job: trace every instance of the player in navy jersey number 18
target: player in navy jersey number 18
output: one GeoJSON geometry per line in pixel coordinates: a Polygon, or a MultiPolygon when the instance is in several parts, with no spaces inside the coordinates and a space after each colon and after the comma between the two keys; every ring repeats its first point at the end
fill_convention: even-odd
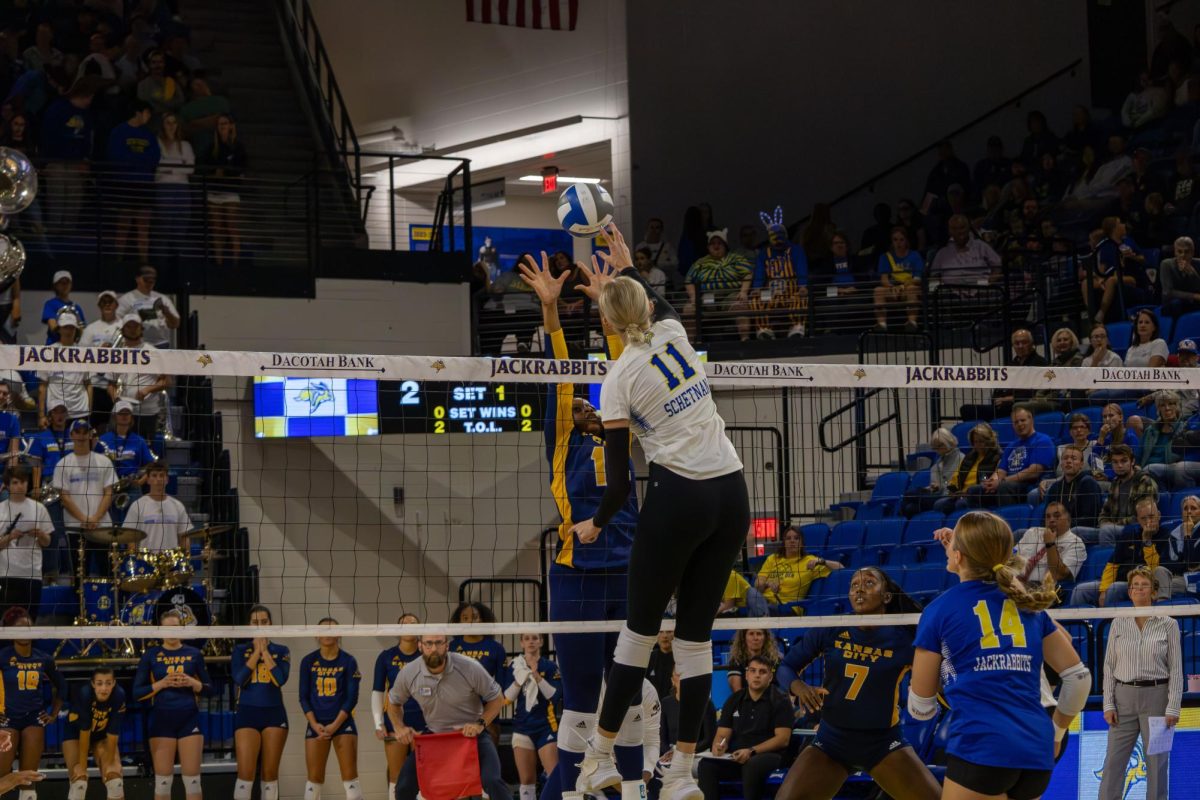
{"type": "MultiPolygon", "coordinates": [[[[606,488],[593,518],[578,522],[571,531],[584,544],[594,541],[628,500],[631,435],[636,433],[649,465],[649,482],[631,550],[628,585],[628,615],[618,639],[595,734],[589,740],[577,788],[588,793],[619,785],[622,778],[613,761],[613,749],[619,727],[639,690],[670,598],[676,596],[674,660],[681,677],[679,734],[669,769],[664,776],[661,795],[668,800],[699,800],[703,795],[692,775],[695,747],[711,688],[712,657],[711,628],[734,560],[744,542],[750,519],[748,493],[740,459],[727,436],[702,365],[674,309],[640,278],[620,232],[612,225],[605,231],[612,251],[600,255],[607,264],[620,270],[620,276],[604,282],[599,301],[601,316],[624,340],[625,350],[607,372],[601,390],[601,416],[605,430],[606,488]]],[[[589,282],[603,277],[584,270],[589,282]]]]}
{"type": "MultiPolygon", "coordinates": [[[[305,656],[301,663],[298,677],[300,706],[308,722],[305,745],[307,776],[304,800],[320,800],[330,748],[335,751],[347,800],[362,800],[362,792],[357,770],[357,731],[353,715],[358,699],[361,676],[355,658],[341,649],[339,636],[318,637],[319,649],[305,656]]],[[[337,625],[334,618],[323,618],[319,625],[337,625]]]]}
{"type": "Polygon", "coordinates": [[[945,548],[948,570],[958,575],[961,582],[932,601],[922,614],[915,639],[916,650],[908,706],[913,718],[928,719],[937,714],[939,689],[952,709],[947,747],[948,766],[942,796],[948,800],[974,800],[1006,797],[1018,800],[1039,798],[1047,788],[1057,752],[1064,746],[1067,729],[1086,702],[1092,678],[1073,647],[1070,638],[1044,611],[1057,601],[1054,579],[1048,575],[1040,586],[1026,586],[1020,579],[1026,561],[1015,553],[1012,531],[1002,518],[986,512],[970,512],[960,519],[953,530],[941,529],[935,534],[945,548]],[[1050,719],[1040,703],[1043,659],[1062,679],[1057,708],[1050,719]]]}
{"type": "Polygon", "coordinates": [[[70,708],[64,728],[63,755],[70,782],[68,800],[84,800],[87,793],[88,780],[87,765],[89,755],[94,753],[96,766],[104,783],[107,800],[119,800],[124,797],[121,760],[118,746],[121,729],[126,711],[126,694],[116,683],[115,675],[112,667],[98,667],[93,672],[89,684],[77,687],[70,700],[70,708]]]}
{"type": "MultiPolygon", "coordinates": [[[[0,775],[11,772],[14,756],[19,754],[20,770],[38,770],[45,742],[45,726],[55,720],[66,695],[66,683],[50,655],[34,648],[31,639],[17,639],[0,650],[0,674],[3,680],[0,695],[0,726],[12,735],[16,748],[0,753],[0,775]],[[47,706],[47,696],[52,699],[47,706]]],[[[31,627],[32,621],[25,608],[13,607],[6,612],[2,621],[3,627],[31,627]]],[[[26,789],[22,794],[22,800],[30,800],[34,793],[26,789]]]]}
{"type": "MultiPolygon", "coordinates": [[[[395,784],[410,750],[409,744],[398,741],[394,735],[390,719],[387,715],[387,695],[399,672],[405,665],[419,657],[419,636],[401,636],[397,645],[380,652],[376,659],[372,685],[372,711],[376,738],[383,742],[387,765],[389,798],[395,795],[395,784]]],[[[409,698],[403,709],[403,718],[405,725],[419,732],[424,731],[425,722],[416,698],[409,698]]],[[[419,619],[415,615],[405,613],[398,618],[398,624],[419,624],[419,619]]]]}
{"type": "MultiPolygon", "coordinates": [[[[873,627],[812,628],[789,650],[778,672],[779,685],[796,697],[805,711],[822,713],[814,746],[804,749],[792,766],[777,795],[778,800],[831,800],[853,772],[866,771],[893,800],[937,800],[942,789],[905,739],[899,724],[900,683],[911,668],[913,656],[913,629],[905,626],[877,626],[873,627]],[[824,656],[823,686],[811,687],[798,677],[816,658],[824,656]]],[[[879,567],[866,567],[857,571],[850,582],[849,599],[855,614],[908,613],[919,609],[879,567]]]]}
{"type": "MultiPolygon", "coordinates": [[[[154,797],[158,800],[170,800],[175,762],[177,754],[186,796],[190,800],[200,800],[202,796],[200,769],[203,747],[203,738],[199,723],[198,696],[209,691],[211,685],[201,651],[175,638],[163,640],[162,644],[149,648],[141,658],[134,682],[134,697],[140,701],[150,701],[149,722],[150,747],[155,778],[154,797]]],[[[170,609],[159,615],[160,626],[182,626],[180,612],[170,609]]]]}
{"type": "MultiPolygon", "coordinates": [[[[289,648],[263,636],[235,645],[231,658],[232,682],[239,688],[234,725],[235,748],[238,772],[232,800],[250,800],[255,777],[261,757],[261,800],[278,800],[279,766],[288,735],[287,713],[282,696],[282,687],[288,680],[291,665],[289,648]]],[[[248,623],[255,627],[266,628],[272,625],[271,612],[266,606],[256,605],[251,608],[248,623]]]]}

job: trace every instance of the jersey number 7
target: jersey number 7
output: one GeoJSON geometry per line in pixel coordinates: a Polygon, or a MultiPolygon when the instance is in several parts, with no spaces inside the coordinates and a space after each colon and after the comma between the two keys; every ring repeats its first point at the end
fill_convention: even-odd
{"type": "Polygon", "coordinates": [[[673,344],[668,343],[663,352],[674,360],[679,366],[682,373],[682,379],[673,372],[662,359],[660,354],[655,354],[649,360],[664,376],[669,390],[673,390],[679,387],[683,381],[689,380],[696,375],[695,369],[691,366],[673,344]]]}
{"type": "MultiPolygon", "coordinates": [[[[1011,637],[1013,647],[1026,648],[1026,634],[1018,611],[1014,602],[1010,599],[1006,599],[1003,604],[1000,619],[1000,633],[1011,637]]],[[[980,649],[995,649],[1001,646],[986,600],[981,600],[972,608],[979,621],[981,629],[980,649]]]]}

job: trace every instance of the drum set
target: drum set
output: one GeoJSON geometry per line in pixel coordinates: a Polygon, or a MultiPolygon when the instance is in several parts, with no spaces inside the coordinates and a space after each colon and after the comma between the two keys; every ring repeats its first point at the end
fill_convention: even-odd
{"type": "MultiPolygon", "coordinates": [[[[211,538],[232,529],[230,525],[209,525],[180,535],[180,547],[156,552],[136,547],[147,537],[144,531],[127,527],[86,529],[67,527],[67,533],[79,535],[77,576],[78,580],[79,612],[73,623],[77,626],[136,626],[157,624],[162,613],[170,609],[178,611],[185,626],[209,626],[215,621],[210,602],[214,563],[223,557],[211,547],[211,538]],[[108,577],[87,575],[87,546],[88,542],[107,548],[108,577]],[[204,577],[196,584],[191,550],[192,541],[203,540],[200,557],[204,577]]],[[[56,657],[136,657],[153,644],[152,640],[127,638],[116,641],[83,636],[81,641],[70,640],[59,645],[56,657]]],[[[189,643],[203,649],[206,655],[224,655],[227,649],[226,641],[189,638],[189,643]]]]}

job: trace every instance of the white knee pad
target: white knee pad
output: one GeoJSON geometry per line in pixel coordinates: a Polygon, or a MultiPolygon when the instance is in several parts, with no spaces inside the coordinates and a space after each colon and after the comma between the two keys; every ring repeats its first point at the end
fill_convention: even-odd
{"type": "Polygon", "coordinates": [[[682,640],[676,637],[672,646],[675,665],[680,674],[681,680],[709,675],[712,673],[712,645],[711,640],[700,642],[682,640]]]}
{"type": "Polygon", "coordinates": [[[360,785],[359,780],[354,780],[350,781],[344,781],[343,784],[346,800],[362,800],[363,796],[360,785]]]}
{"type": "Polygon", "coordinates": [[[626,626],[622,626],[614,652],[614,662],[624,665],[638,668],[643,670],[647,668],[652,650],[657,640],[657,635],[646,636],[635,633],[626,626]]]}
{"type": "Polygon", "coordinates": [[[252,782],[238,779],[235,784],[233,795],[233,800],[250,800],[252,791],[252,782]]]}
{"type": "Polygon", "coordinates": [[[85,800],[87,789],[87,779],[71,781],[68,793],[68,800],[85,800]]]}
{"type": "Polygon", "coordinates": [[[198,795],[202,793],[201,782],[201,775],[188,776],[183,774],[182,779],[185,791],[185,795],[198,795]]]}
{"type": "Polygon", "coordinates": [[[638,704],[628,708],[617,735],[615,743],[618,746],[632,746],[641,747],[643,743],[644,729],[643,708],[638,704]]]}
{"type": "Polygon", "coordinates": [[[155,785],[154,794],[157,796],[165,796],[169,797],[171,794],[171,789],[173,781],[173,775],[155,775],[155,785]]]}
{"type": "Polygon", "coordinates": [[[567,710],[563,712],[560,722],[557,738],[558,749],[565,752],[581,754],[585,752],[588,739],[595,728],[598,714],[567,710]]]}
{"type": "MultiPolygon", "coordinates": [[[[279,800],[279,792],[278,781],[265,781],[261,783],[261,796],[262,800],[279,800]]],[[[391,784],[392,791],[388,798],[394,798],[394,784],[391,784]]]]}
{"type": "Polygon", "coordinates": [[[124,786],[122,778],[114,778],[105,781],[106,797],[110,800],[123,800],[124,796],[124,786]]]}

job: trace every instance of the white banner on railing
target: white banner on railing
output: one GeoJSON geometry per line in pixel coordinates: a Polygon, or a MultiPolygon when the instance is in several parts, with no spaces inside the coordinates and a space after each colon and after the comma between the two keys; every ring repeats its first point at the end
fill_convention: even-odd
{"type": "MultiPolygon", "coordinates": [[[[330,376],[392,380],[435,380],[457,382],[602,383],[609,365],[603,361],[516,358],[448,357],[347,354],[64,347],[18,345],[0,347],[0,368],[16,370],[216,376],[330,376]]],[[[1109,387],[1135,387],[1145,389],[1200,389],[1200,370],[1180,368],[1094,368],[817,364],[743,361],[705,363],[706,374],[713,385],[730,387],[875,388],[997,388],[1075,390],[1109,387]]]]}

